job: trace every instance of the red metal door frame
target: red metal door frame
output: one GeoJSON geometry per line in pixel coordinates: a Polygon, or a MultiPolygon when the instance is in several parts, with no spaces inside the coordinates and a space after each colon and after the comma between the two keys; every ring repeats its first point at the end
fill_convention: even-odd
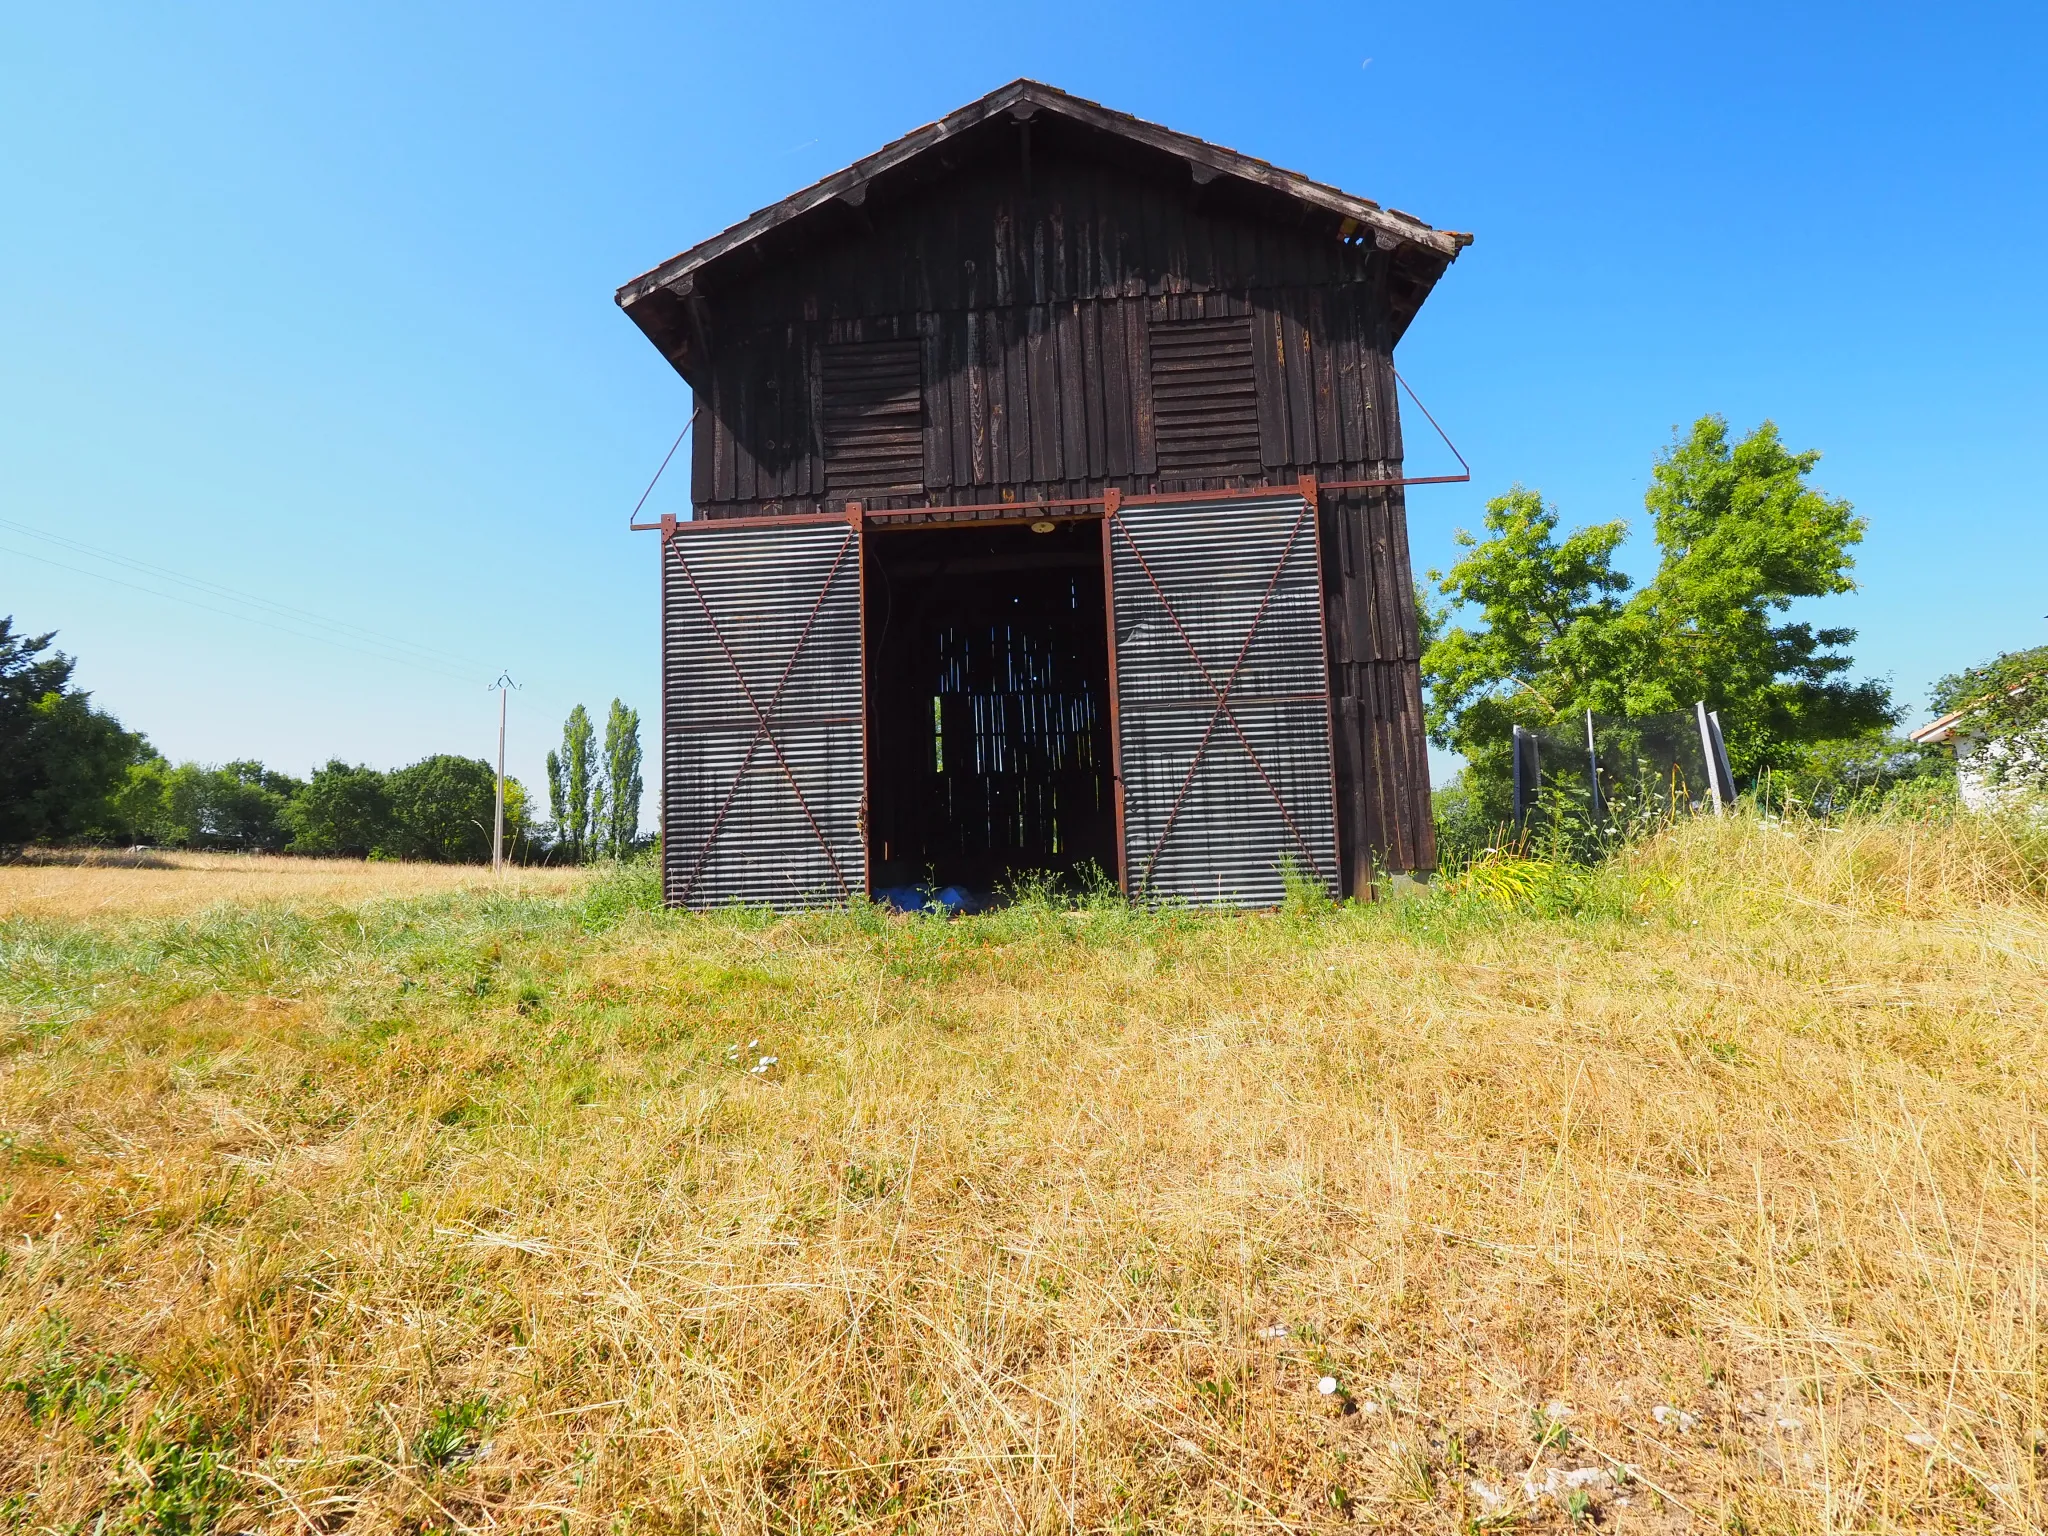
{"type": "Polygon", "coordinates": [[[1126,821],[1117,656],[1117,634],[1113,568],[1112,524],[1121,508],[1122,497],[1116,488],[1105,491],[1101,521],[1102,561],[1105,590],[1106,651],[1108,667],[1108,700],[1111,746],[1116,870],[1119,889],[1129,897],[1129,874],[1126,850],[1126,821]]]}
{"type": "MultiPolygon", "coordinates": [[[[730,810],[763,742],[769,746],[812,833],[822,850],[844,900],[853,893],[836,853],[805,798],[794,771],[774,734],[772,718],[849,553],[854,555],[857,572],[863,568],[860,509],[858,502],[849,507],[849,516],[801,516],[736,519],[683,523],[668,515],[660,522],[664,555],[673,555],[756,723],[756,729],[675,900],[684,904],[701,876],[730,810]],[[729,529],[735,525],[756,527],[827,524],[847,526],[849,535],[827,573],[765,708],[757,697],[682,550],[681,536],[688,530],[729,529]]],[[[862,760],[862,842],[866,862],[867,733],[865,628],[863,607],[860,641],[862,760]]],[[[866,893],[867,872],[864,868],[862,894],[866,893]]],[[[666,795],[664,791],[664,824],[666,828],[666,795]]]]}
{"type": "MultiPolygon", "coordinates": [[[[678,899],[686,901],[762,741],[770,746],[845,896],[852,890],[768,723],[848,551],[856,551],[863,571],[866,535],[888,529],[969,528],[1037,521],[1049,514],[1061,521],[1099,520],[1102,528],[1109,721],[1118,884],[1127,896],[1130,892],[1117,661],[1113,531],[1118,527],[1216,703],[1161,834],[1146,863],[1146,879],[1155,867],[1218,726],[1227,722],[1317,878],[1327,878],[1314,849],[1300,829],[1228,702],[1303,529],[1318,518],[1321,491],[1434,482],[1399,480],[1321,484],[1306,475],[1293,486],[1265,486],[1125,496],[1112,486],[1099,497],[869,513],[859,499],[848,499],[843,513],[776,514],[686,522],[664,515],[659,524],[664,546],[690,530],[846,524],[852,534],[829,572],[764,714],[685,562],[681,565],[717,642],[757,721],[757,731],[678,899]],[[1206,500],[1242,500],[1293,492],[1304,504],[1229,673],[1219,688],[1120,515],[1124,507],[1206,500]],[[945,516],[994,511],[1002,516],[945,516]]],[[[862,892],[871,888],[872,848],[868,825],[870,767],[864,576],[859,587],[862,751],[861,829],[863,848],[862,892]]],[[[1330,706],[1328,641],[1318,526],[1310,539],[1325,677],[1324,704],[1330,706]]],[[[1335,772],[1332,760],[1332,809],[1337,812],[1335,772]]]]}
{"type": "MultiPolygon", "coordinates": [[[[1124,505],[1178,504],[1192,500],[1254,499],[1288,492],[1288,488],[1266,487],[1120,498],[1114,490],[1105,497],[1103,524],[1105,580],[1107,584],[1111,707],[1120,888],[1130,895],[1130,875],[1125,847],[1125,811],[1116,677],[1113,530],[1121,528],[1126,544],[1214,699],[1215,706],[1160,833],[1146,861],[1142,884],[1148,884],[1191,788],[1219,723],[1227,722],[1316,877],[1341,889],[1341,867],[1326,875],[1312,845],[1300,829],[1266,768],[1228,703],[1305,525],[1310,528],[1317,611],[1317,636],[1323,651],[1324,690],[1320,698],[1327,712],[1331,706],[1326,605],[1323,590],[1319,525],[1320,488],[1313,477],[1303,476],[1292,489],[1303,502],[1230,671],[1220,688],[1121,515],[1124,505]]],[[[1340,814],[1336,794],[1333,738],[1329,764],[1332,816],[1340,814]]]]}

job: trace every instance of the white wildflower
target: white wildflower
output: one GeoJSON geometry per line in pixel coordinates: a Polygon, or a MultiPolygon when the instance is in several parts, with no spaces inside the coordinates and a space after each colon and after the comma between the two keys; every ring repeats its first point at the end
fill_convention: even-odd
{"type": "Polygon", "coordinates": [[[1498,1508],[1506,1503],[1506,1496],[1502,1491],[1491,1486],[1476,1477],[1469,1482],[1470,1490],[1483,1506],[1490,1511],[1498,1508]]]}
{"type": "Polygon", "coordinates": [[[1546,1496],[1561,1499],[1569,1493],[1593,1489],[1604,1490],[1612,1488],[1614,1480],[1611,1474],[1603,1468],[1593,1467],[1566,1470],[1552,1467],[1540,1482],[1532,1475],[1526,1475],[1523,1480],[1524,1493],[1531,1501],[1546,1496]]]}

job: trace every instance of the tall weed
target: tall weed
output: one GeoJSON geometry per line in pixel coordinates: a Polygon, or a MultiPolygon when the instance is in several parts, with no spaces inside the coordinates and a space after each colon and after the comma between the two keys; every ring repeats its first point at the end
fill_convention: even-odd
{"type": "Polygon", "coordinates": [[[664,876],[658,846],[626,859],[601,863],[578,904],[581,921],[595,932],[610,928],[635,913],[660,912],[664,905],[664,876]]]}

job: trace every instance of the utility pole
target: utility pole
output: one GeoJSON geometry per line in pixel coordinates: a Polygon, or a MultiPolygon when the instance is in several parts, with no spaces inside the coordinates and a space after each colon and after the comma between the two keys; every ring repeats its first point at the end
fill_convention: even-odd
{"type": "Polygon", "coordinates": [[[495,808],[493,839],[493,864],[494,874],[502,875],[504,867],[503,843],[504,831],[506,721],[506,703],[509,690],[520,686],[512,681],[508,672],[501,672],[500,678],[491,685],[491,689],[500,693],[500,721],[499,725],[495,808]]]}

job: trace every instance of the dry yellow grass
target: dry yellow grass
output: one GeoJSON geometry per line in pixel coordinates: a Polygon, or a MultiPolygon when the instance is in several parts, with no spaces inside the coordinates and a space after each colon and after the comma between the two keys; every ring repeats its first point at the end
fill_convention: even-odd
{"type": "Polygon", "coordinates": [[[1112,1531],[1563,1528],[1579,1518],[1611,1531],[2033,1530],[2045,1524],[2041,1113],[2048,1077],[2048,919],[2036,863],[1994,828],[1926,826],[1791,830],[1741,822],[1684,828],[1621,868],[1549,893],[1550,917],[1441,894],[1373,911],[1214,918],[1024,911],[971,920],[677,918],[589,902],[470,895],[316,915],[215,913],[197,923],[7,924],[0,1366],[0,1506],[23,1529],[177,1527],[178,1519],[282,1531],[1112,1531]]]}
{"type": "Polygon", "coordinates": [[[378,897],[401,897],[502,888],[525,892],[565,892],[581,878],[576,870],[512,868],[501,880],[481,866],[344,860],[286,856],[154,851],[134,856],[117,853],[77,856],[75,860],[0,864],[0,916],[34,916],[75,919],[114,915],[189,913],[216,904],[248,905],[277,902],[303,907],[355,903],[378,897]]]}

